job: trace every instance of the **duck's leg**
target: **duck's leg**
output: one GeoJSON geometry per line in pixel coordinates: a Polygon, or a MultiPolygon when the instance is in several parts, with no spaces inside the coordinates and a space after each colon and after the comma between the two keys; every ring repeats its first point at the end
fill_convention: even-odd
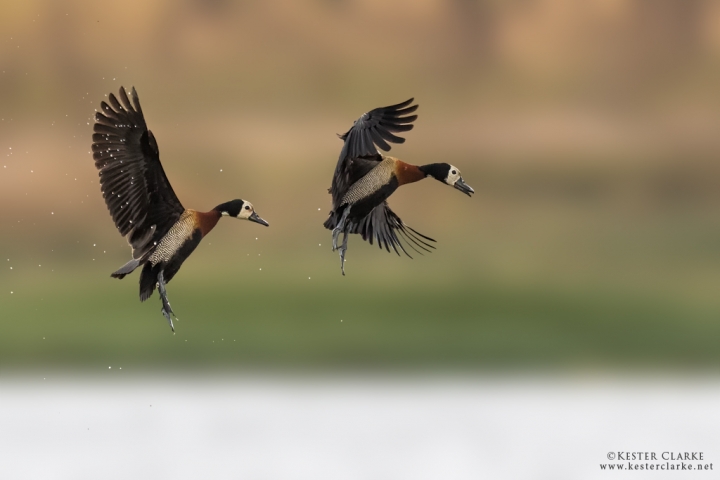
{"type": "Polygon", "coordinates": [[[340,232],[344,231],[345,227],[345,223],[348,216],[350,212],[351,206],[352,205],[348,205],[345,209],[341,218],[337,225],[332,232],[332,251],[334,251],[338,248],[337,245],[337,239],[340,233],[340,232]]]}
{"type": "Polygon", "coordinates": [[[344,236],[343,238],[343,242],[340,248],[341,270],[343,275],[345,275],[344,269],[345,253],[347,249],[348,233],[346,230],[346,221],[351,209],[351,205],[348,205],[345,209],[343,213],[341,218],[336,227],[333,231],[332,251],[338,250],[337,243],[338,236],[342,232],[344,236]]]}
{"type": "Polygon", "coordinates": [[[339,249],[341,262],[341,267],[342,275],[344,276],[345,274],[344,269],[345,255],[346,249],[347,251],[348,233],[344,231],[344,236],[342,245],[339,249]]]}
{"type": "Polygon", "coordinates": [[[174,327],[171,315],[177,319],[177,317],[173,311],[168,300],[164,279],[163,273],[162,269],[159,273],[157,278],[158,282],[158,289],[161,299],[163,305],[161,309],[161,312],[168,322],[174,334],[174,327]]]}

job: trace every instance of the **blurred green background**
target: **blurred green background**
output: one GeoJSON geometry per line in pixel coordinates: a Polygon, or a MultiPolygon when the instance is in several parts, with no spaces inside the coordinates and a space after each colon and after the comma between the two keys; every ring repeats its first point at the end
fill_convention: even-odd
{"type": "Polygon", "coordinates": [[[134,368],[174,365],[184,368],[492,368],[622,369],[627,367],[713,369],[720,365],[720,162],[720,4],[707,0],[416,0],[130,1],[120,2],[30,0],[0,5],[0,370],[61,366],[98,369],[113,365],[134,368]],[[93,113],[102,99],[122,86],[135,86],[170,180],[185,207],[207,210],[234,197],[250,200],[272,227],[224,220],[189,259],[169,287],[169,298],[180,319],[174,336],[160,313],[157,295],[142,305],[137,299],[137,274],[118,282],[108,276],[129,258],[129,248],[114,228],[101,197],[90,150],[93,113]],[[346,277],[340,276],[338,255],[330,251],[330,233],[321,226],[330,208],[328,189],[341,144],[337,137],[364,111],[414,97],[421,104],[416,128],[391,153],[415,165],[445,160],[458,166],[477,193],[472,199],[431,180],[400,189],[390,204],[408,225],[438,240],[438,251],[412,260],[382,252],[354,237],[350,240],[346,277]]]}

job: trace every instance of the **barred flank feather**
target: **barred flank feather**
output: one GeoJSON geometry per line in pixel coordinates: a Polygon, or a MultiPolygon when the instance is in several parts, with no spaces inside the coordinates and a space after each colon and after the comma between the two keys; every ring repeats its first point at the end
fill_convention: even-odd
{"type": "Polygon", "coordinates": [[[341,201],[341,205],[346,204],[353,204],[360,200],[369,196],[377,191],[383,186],[389,183],[392,177],[395,163],[391,157],[387,157],[383,161],[379,163],[369,172],[352,185],[348,190],[341,201]]]}
{"type": "Polygon", "coordinates": [[[192,237],[196,227],[193,214],[190,210],[186,210],[179,219],[171,228],[166,235],[162,238],[153,252],[148,258],[148,262],[154,266],[162,262],[168,262],[178,250],[182,247],[186,240],[192,237]]]}

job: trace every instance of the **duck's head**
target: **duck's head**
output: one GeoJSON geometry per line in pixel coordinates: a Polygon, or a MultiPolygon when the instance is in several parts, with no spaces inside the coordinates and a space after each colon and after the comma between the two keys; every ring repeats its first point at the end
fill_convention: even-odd
{"type": "Polygon", "coordinates": [[[439,181],[451,186],[470,196],[474,193],[474,189],[465,183],[462,177],[460,170],[455,166],[445,163],[437,163],[420,167],[421,170],[427,175],[431,176],[439,181]]]}
{"type": "Polygon", "coordinates": [[[253,205],[249,202],[241,199],[237,199],[217,206],[214,210],[218,211],[223,216],[228,216],[247,220],[258,223],[265,226],[269,226],[268,222],[261,218],[255,211],[253,205]]]}

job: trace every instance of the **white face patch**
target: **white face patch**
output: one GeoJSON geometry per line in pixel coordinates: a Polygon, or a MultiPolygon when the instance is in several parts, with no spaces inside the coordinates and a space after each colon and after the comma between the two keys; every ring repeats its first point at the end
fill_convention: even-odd
{"type": "Polygon", "coordinates": [[[240,212],[237,216],[237,218],[242,219],[248,219],[254,212],[254,208],[252,204],[248,202],[244,202],[243,206],[240,212]]]}
{"type": "Polygon", "coordinates": [[[459,169],[457,167],[450,165],[450,169],[447,176],[445,180],[445,183],[452,186],[461,178],[461,173],[459,169]]]}
{"type": "Polygon", "coordinates": [[[223,216],[229,216],[229,213],[224,211],[222,211],[221,214],[223,216]]]}

